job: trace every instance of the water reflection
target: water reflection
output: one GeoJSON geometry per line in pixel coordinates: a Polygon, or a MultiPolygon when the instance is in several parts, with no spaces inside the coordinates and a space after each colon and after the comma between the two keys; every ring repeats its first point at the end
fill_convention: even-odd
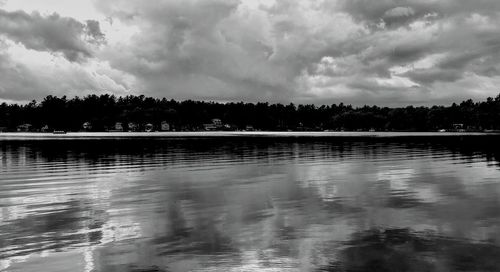
{"type": "Polygon", "coordinates": [[[497,271],[500,266],[500,247],[486,242],[482,243],[466,240],[457,240],[444,236],[440,236],[433,232],[416,232],[409,229],[374,229],[354,234],[351,240],[344,243],[345,247],[335,254],[335,261],[324,267],[319,268],[318,271],[368,271],[373,272],[382,271],[497,271]]]}
{"type": "Polygon", "coordinates": [[[500,188],[499,145],[495,137],[438,138],[409,139],[236,139],[188,139],[41,141],[0,141],[0,270],[11,271],[311,271],[317,270],[336,271],[487,271],[500,269],[500,265],[494,257],[499,253],[500,188]]]}

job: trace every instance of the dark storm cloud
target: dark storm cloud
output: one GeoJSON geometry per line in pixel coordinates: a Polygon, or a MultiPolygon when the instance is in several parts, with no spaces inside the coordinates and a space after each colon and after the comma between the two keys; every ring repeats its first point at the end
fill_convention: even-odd
{"type": "Polygon", "coordinates": [[[37,12],[29,14],[23,11],[18,11],[10,12],[0,9],[0,34],[16,42],[22,43],[26,48],[54,53],[62,53],[69,61],[77,61],[92,56],[92,50],[88,43],[98,44],[104,42],[104,34],[100,31],[99,22],[90,20],[84,24],[72,18],[62,17],[55,13],[47,16],[43,16],[37,12]]]}
{"type": "Polygon", "coordinates": [[[103,32],[101,30],[100,24],[98,21],[94,20],[86,20],[86,25],[84,30],[89,42],[97,44],[105,43],[105,36],[103,32]]]}
{"type": "Polygon", "coordinates": [[[454,82],[462,78],[464,71],[457,69],[444,69],[433,68],[427,69],[417,70],[405,73],[404,76],[408,77],[414,81],[418,83],[426,85],[431,84],[437,81],[450,82],[454,82]]]}

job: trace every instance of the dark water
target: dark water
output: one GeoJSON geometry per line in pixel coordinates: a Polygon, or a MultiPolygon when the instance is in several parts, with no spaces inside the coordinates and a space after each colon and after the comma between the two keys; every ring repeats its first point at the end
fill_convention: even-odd
{"type": "Polygon", "coordinates": [[[287,138],[135,139],[110,140],[0,141],[0,271],[327,271],[500,271],[500,142],[497,136],[470,136],[466,137],[374,138],[287,138]]]}

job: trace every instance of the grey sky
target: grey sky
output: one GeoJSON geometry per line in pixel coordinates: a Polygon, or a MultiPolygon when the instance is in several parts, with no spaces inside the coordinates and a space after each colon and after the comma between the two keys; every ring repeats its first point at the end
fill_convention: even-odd
{"type": "Polygon", "coordinates": [[[395,105],[418,104],[447,104],[468,98],[481,99],[500,93],[500,2],[496,0],[328,0],[322,1],[238,0],[78,0],[5,0],[0,2],[0,100],[15,101],[38,99],[47,95],[84,95],[89,93],[140,94],[178,99],[197,99],[223,101],[260,101],[328,104],[337,103],[395,105]]]}

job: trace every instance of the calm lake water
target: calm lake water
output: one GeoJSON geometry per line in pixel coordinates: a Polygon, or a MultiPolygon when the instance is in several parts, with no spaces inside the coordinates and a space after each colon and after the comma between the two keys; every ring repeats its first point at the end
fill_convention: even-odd
{"type": "Polygon", "coordinates": [[[247,271],[500,271],[500,138],[496,136],[445,136],[441,137],[356,138],[346,137],[292,138],[259,137],[163,138],[146,139],[0,140],[0,271],[7,271],[247,271]]]}

